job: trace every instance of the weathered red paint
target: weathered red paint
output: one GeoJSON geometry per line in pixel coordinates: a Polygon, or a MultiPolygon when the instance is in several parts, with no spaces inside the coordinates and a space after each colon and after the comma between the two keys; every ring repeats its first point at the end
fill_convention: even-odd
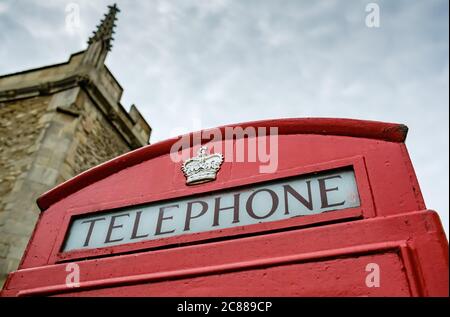
{"type": "MultiPolygon", "coordinates": [[[[408,129],[403,125],[344,119],[286,119],[236,124],[241,127],[279,127],[279,165],[276,174],[259,174],[258,163],[224,162],[215,182],[186,187],[184,177],[180,170],[181,163],[173,163],[169,157],[170,148],[178,139],[171,139],[131,152],[94,168],[68,181],[40,197],[38,203],[43,211],[18,270],[10,274],[2,292],[2,296],[60,295],[71,296],[321,296],[448,296],[448,243],[437,214],[426,209],[404,142],[408,129]],[[252,184],[273,179],[337,168],[351,165],[354,169],[361,201],[360,207],[285,220],[89,250],[61,252],[61,248],[71,217],[78,215],[252,184]],[[64,269],[69,261],[79,263],[81,274],[80,288],[70,289],[65,284],[67,273],[64,269]],[[365,283],[368,263],[377,263],[381,270],[380,288],[368,288],[365,283]]],[[[228,142],[235,144],[235,140],[222,140],[221,144],[228,142]]]]}

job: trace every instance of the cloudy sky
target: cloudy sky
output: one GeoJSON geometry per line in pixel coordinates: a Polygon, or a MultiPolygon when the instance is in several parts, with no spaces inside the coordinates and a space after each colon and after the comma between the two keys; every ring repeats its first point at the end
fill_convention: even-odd
{"type": "MultiPolygon", "coordinates": [[[[449,0],[397,0],[393,1],[331,0],[314,1],[300,0],[154,0],[150,1],[118,0],[119,13],[113,50],[107,60],[107,65],[125,89],[122,103],[127,109],[134,102],[154,129],[152,143],[189,131],[232,123],[269,118],[294,117],[343,117],[404,123],[410,127],[407,144],[428,208],[439,211],[448,235],[449,189],[449,25],[449,0]],[[366,4],[377,3],[380,10],[379,28],[366,27],[366,4]]],[[[112,1],[72,0],[0,0],[0,74],[9,73],[66,61],[71,53],[85,49],[87,40],[112,1]],[[66,25],[67,15],[72,13],[74,3],[79,10],[79,25],[66,25]]]]}

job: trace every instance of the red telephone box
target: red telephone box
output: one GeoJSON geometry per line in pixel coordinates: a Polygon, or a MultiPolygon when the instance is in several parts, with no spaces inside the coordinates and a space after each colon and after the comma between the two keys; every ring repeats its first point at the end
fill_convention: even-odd
{"type": "Polygon", "coordinates": [[[154,144],[131,152],[84,172],[41,196],[37,201],[42,212],[18,270],[10,274],[3,288],[1,296],[351,296],[448,296],[448,243],[436,212],[427,210],[404,142],[407,132],[405,125],[342,119],[284,119],[244,123],[208,131],[202,142],[209,149],[195,145],[178,152],[172,150],[182,138],[195,140],[195,133],[154,144]],[[261,160],[264,155],[255,155],[253,146],[257,143],[259,149],[275,146],[273,162],[261,160]],[[275,138],[268,134],[251,135],[251,131],[267,130],[272,127],[278,130],[275,138]],[[227,134],[227,128],[244,131],[244,137],[234,137],[227,134]],[[174,152],[188,154],[180,161],[173,159],[174,152]],[[264,166],[277,165],[269,172],[260,169],[264,166]],[[241,150],[246,160],[235,159],[241,150]],[[232,150],[234,156],[226,157],[232,150]]]}

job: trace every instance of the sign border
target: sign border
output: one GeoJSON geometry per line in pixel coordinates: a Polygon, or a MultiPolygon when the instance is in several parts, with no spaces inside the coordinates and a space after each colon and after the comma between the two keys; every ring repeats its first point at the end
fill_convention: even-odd
{"type": "Polygon", "coordinates": [[[93,205],[89,208],[83,207],[68,210],[58,233],[49,261],[55,263],[71,261],[83,258],[96,258],[134,252],[152,251],[186,245],[205,243],[212,241],[235,239],[247,236],[266,234],[272,232],[292,230],[325,224],[371,218],[376,215],[371,188],[367,173],[364,156],[360,155],[344,159],[331,161],[279,171],[274,174],[261,174],[248,178],[230,181],[224,184],[213,184],[217,186],[200,187],[194,192],[188,188],[179,191],[166,193],[157,197],[138,202],[127,200],[121,200],[99,205],[93,205]],[[109,212],[126,207],[136,207],[143,205],[204,194],[209,194],[229,189],[233,189],[309,174],[342,169],[345,168],[353,168],[361,206],[331,211],[319,214],[248,225],[220,229],[149,240],[134,242],[99,248],[73,250],[65,252],[63,251],[64,243],[73,219],[82,215],[87,215],[92,213],[109,212]]]}

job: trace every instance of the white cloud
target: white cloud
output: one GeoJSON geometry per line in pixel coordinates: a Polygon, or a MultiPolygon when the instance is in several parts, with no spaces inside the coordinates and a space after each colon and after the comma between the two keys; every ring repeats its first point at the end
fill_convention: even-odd
{"type": "Polygon", "coordinates": [[[6,13],[8,11],[9,7],[7,3],[4,3],[0,2],[0,15],[6,13]]]}

